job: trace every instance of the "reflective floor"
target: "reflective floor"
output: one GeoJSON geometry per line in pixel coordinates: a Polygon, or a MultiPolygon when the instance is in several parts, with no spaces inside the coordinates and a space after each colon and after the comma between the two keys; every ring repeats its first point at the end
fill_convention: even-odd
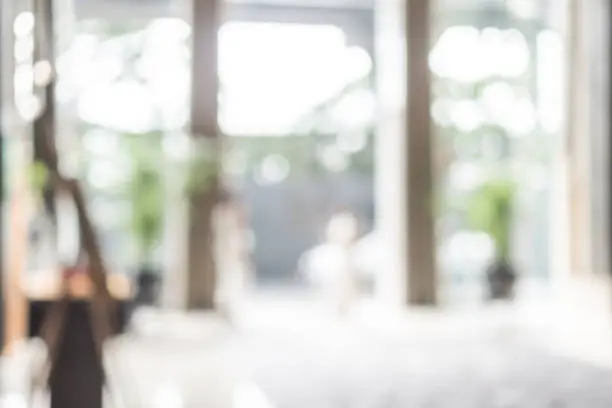
{"type": "MultiPolygon", "coordinates": [[[[588,320],[578,313],[570,313],[558,305],[522,303],[459,311],[413,311],[391,313],[366,303],[357,306],[349,316],[333,316],[325,305],[308,300],[277,296],[253,300],[232,324],[213,316],[143,311],[136,317],[132,332],[108,345],[107,356],[113,394],[108,401],[108,407],[218,408],[325,408],[484,407],[590,407],[612,407],[612,354],[607,345],[612,344],[611,330],[590,314],[588,320]]],[[[26,362],[31,360],[33,347],[30,343],[13,357],[3,362],[3,408],[25,408],[23,396],[26,362]]]]}

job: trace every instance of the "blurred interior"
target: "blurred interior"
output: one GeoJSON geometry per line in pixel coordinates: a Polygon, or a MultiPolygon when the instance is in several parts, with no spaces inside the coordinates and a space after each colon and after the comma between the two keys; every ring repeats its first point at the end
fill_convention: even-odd
{"type": "MultiPolygon", "coordinates": [[[[32,185],[37,157],[36,134],[50,128],[62,172],[81,181],[108,269],[111,292],[130,304],[127,331],[108,342],[109,372],[118,390],[130,389],[121,406],[273,408],[291,407],[610,407],[612,392],[605,383],[612,378],[610,265],[610,6],[606,1],[554,0],[39,0],[2,0],[0,27],[2,162],[2,341],[0,407],[24,407],[29,365],[41,346],[27,334],[33,302],[59,297],[63,267],[76,261],[79,236],[74,211],[64,196],[55,195],[56,221],[45,212],[45,196],[32,185]],[[486,208],[477,199],[485,186],[510,180],[510,215],[485,229],[486,208]],[[501,259],[513,268],[512,297],[490,301],[491,269],[501,259]],[[213,167],[194,171],[210,183],[205,191],[189,191],[192,158],[213,167]]],[[[73,297],[89,297],[89,283],[74,282],[73,297]]]]}

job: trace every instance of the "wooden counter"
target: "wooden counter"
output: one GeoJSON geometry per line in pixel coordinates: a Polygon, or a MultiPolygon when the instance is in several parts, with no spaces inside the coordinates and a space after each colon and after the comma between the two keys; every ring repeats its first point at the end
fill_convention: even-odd
{"type": "MultiPolygon", "coordinates": [[[[44,300],[49,301],[57,299],[61,296],[62,285],[61,274],[58,272],[49,272],[42,271],[38,272],[30,272],[21,279],[21,288],[27,299],[42,301],[44,300]]],[[[107,278],[107,283],[109,291],[114,299],[126,301],[132,298],[133,291],[131,282],[125,275],[117,274],[110,274],[107,278]]],[[[69,284],[69,292],[74,299],[86,299],[90,297],[92,292],[92,285],[87,274],[78,274],[71,278],[69,284]]]]}
{"type": "MultiPolygon", "coordinates": [[[[61,281],[58,274],[45,273],[40,275],[34,274],[23,281],[23,290],[28,303],[27,312],[27,330],[26,337],[32,337],[38,335],[47,315],[49,308],[61,295],[61,281]]],[[[113,318],[114,329],[116,333],[123,332],[128,321],[132,297],[132,289],[130,281],[124,275],[112,274],[108,276],[108,285],[110,293],[116,301],[116,314],[113,318]]],[[[92,293],[92,286],[87,274],[73,276],[69,283],[69,291],[71,300],[68,314],[73,309],[81,310],[88,302],[92,293]]]]}
{"type": "MultiPolygon", "coordinates": [[[[7,342],[5,352],[10,352],[14,344],[26,338],[38,335],[49,306],[61,297],[61,273],[53,271],[30,271],[19,279],[18,284],[13,284],[11,288],[12,294],[12,301],[7,312],[11,322],[6,326],[7,342]]],[[[109,274],[107,280],[110,293],[117,302],[117,315],[113,318],[116,325],[115,330],[120,333],[125,329],[131,308],[133,290],[131,280],[124,275],[118,274],[109,274]]],[[[92,286],[87,275],[77,275],[70,280],[69,291],[74,304],[85,304],[92,294],[92,286]]]]}

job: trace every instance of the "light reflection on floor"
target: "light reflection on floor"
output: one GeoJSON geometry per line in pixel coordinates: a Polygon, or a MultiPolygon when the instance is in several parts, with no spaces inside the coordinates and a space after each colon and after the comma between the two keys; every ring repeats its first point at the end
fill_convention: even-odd
{"type": "MultiPolygon", "coordinates": [[[[415,310],[392,313],[369,302],[362,303],[348,316],[331,315],[325,305],[309,300],[278,296],[258,299],[231,326],[207,315],[189,315],[148,312],[140,323],[140,332],[117,341],[124,387],[137,389],[139,400],[152,408],[185,408],[204,407],[224,408],[333,407],[338,404],[351,408],[354,400],[361,397],[360,407],[377,407],[382,402],[398,398],[389,407],[403,407],[402,401],[436,401],[427,406],[414,402],[411,406],[450,407],[436,388],[461,389],[476,398],[485,386],[480,376],[490,382],[497,378],[516,383],[513,388],[498,384],[489,397],[492,406],[524,406],[519,401],[530,393],[531,380],[549,394],[561,393],[550,384],[538,382],[542,376],[577,387],[595,372],[607,379],[611,354],[594,352],[608,350],[604,346],[610,337],[609,328],[580,314],[546,304],[525,303],[490,305],[486,308],[458,311],[437,311],[415,310]],[[529,363],[532,359],[550,367],[529,380],[529,363]]],[[[27,408],[22,387],[17,384],[24,375],[2,363],[3,379],[10,379],[6,394],[0,401],[0,408],[27,408]]],[[[26,358],[22,355],[13,362],[23,369],[26,358]]],[[[608,398],[607,391],[602,392],[596,387],[591,388],[608,398]]]]}
{"type": "Polygon", "coordinates": [[[184,402],[182,393],[179,387],[168,384],[160,387],[154,392],[150,402],[152,407],[153,408],[184,408],[184,402]]]}
{"type": "Polygon", "coordinates": [[[237,386],[234,391],[232,408],[274,408],[274,407],[265,394],[255,383],[245,383],[237,386]]]}
{"type": "Polygon", "coordinates": [[[12,393],[5,396],[0,399],[0,408],[29,408],[25,395],[16,393],[12,393]]]}

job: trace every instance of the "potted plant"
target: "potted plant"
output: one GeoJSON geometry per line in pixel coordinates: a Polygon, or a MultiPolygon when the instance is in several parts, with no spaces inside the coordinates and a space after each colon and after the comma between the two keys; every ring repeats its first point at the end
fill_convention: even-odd
{"type": "MultiPolygon", "coordinates": [[[[136,245],[138,266],[136,276],[137,292],[135,300],[137,304],[153,305],[157,302],[159,290],[161,283],[161,271],[155,260],[155,251],[162,235],[163,227],[163,213],[164,191],[161,160],[159,153],[154,147],[155,141],[145,139],[142,143],[133,143],[131,147],[132,165],[132,175],[129,187],[129,198],[131,206],[131,229],[136,245]]],[[[150,135],[143,135],[144,139],[150,135]]]]}
{"type": "Polygon", "coordinates": [[[471,219],[474,227],[488,234],[494,244],[495,250],[495,256],[487,270],[486,275],[489,299],[509,299],[513,297],[517,274],[511,259],[511,248],[512,228],[514,216],[514,205],[516,189],[515,183],[508,179],[493,179],[486,182],[475,192],[471,207],[471,219]]]}
{"type": "Polygon", "coordinates": [[[170,175],[172,182],[180,186],[180,196],[174,198],[191,200],[204,194],[211,189],[216,189],[218,170],[218,153],[214,146],[204,138],[197,142],[189,140],[189,149],[175,157],[166,157],[162,147],[163,136],[160,132],[151,134],[133,135],[127,137],[132,163],[132,176],[130,182],[128,195],[131,206],[131,230],[136,242],[138,265],[136,281],[137,285],[136,304],[154,305],[157,301],[162,281],[162,272],[155,260],[155,251],[163,234],[164,202],[167,193],[164,186],[166,176],[170,175]]]}

